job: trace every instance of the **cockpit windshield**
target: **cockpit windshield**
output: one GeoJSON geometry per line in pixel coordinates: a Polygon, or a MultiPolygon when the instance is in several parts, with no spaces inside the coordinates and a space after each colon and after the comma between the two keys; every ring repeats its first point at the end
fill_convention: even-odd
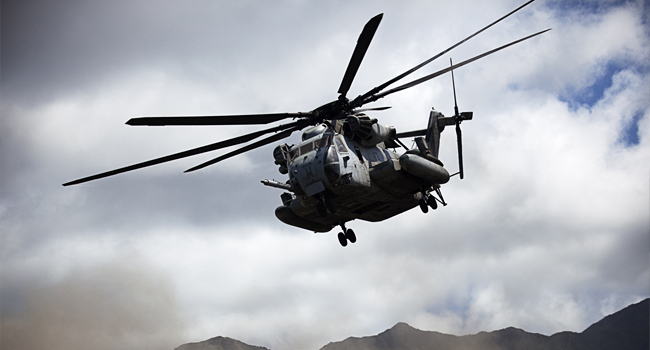
{"type": "Polygon", "coordinates": [[[324,132],[321,137],[315,140],[308,140],[296,146],[294,146],[290,152],[290,158],[293,159],[299,155],[303,155],[313,150],[317,150],[328,146],[332,144],[333,133],[329,132],[324,132]]]}
{"type": "Polygon", "coordinates": [[[337,136],[339,137],[334,137],[334,143],[339,153],[346,153],[348,152],[347,149],[341,140],[341,136],[337,136]]]}

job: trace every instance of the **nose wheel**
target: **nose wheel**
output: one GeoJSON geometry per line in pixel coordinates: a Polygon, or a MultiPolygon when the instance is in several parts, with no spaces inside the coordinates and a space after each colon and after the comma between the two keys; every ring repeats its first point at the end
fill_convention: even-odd
{"type": "Polygon", "coordinates": [[[341,221],[340,225],[343,231],[339,233],[337,237],[338,237],[339,242],[343,247],[347,246],[349,240],[350,243],[355,243],[357,239],[355,234],[353,230],[351,229],[346,229],[345,224],[341,221]]]}

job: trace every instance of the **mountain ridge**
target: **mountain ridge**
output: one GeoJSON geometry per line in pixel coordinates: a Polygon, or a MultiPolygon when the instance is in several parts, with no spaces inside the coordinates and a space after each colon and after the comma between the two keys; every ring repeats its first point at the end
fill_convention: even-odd
{"type": "MultiPolygon", "coordinates": [[[[650,348],[650,298],[638,302],[607,316],[588,327],[581,333],[566,331],[556,333],[550,336],[534,333],[530,333],[518,328],[510,327],[490,332],[481,332],[469,335],[459,336],[432,331],[422,331],[402,322],[376,335],[361,337],[349,337],[339,342],[330,342],[319,350],[392,350],[396,349],[425,350],[467,350],[471,349],[492,350],[512,350],[517,349],[540,350],[607,350],[613,349],[624,350],[645,350],[650,348]]],[[[174,350],[271,350],[263,347],[253,346],[230,338],[216,337],[203,342],[184,344],[174,350]]]]}
{"type": "Polygon", "coordinates": [[[238,340],[226,337],[218,336],[201,342],[184,344],[174,349],[177,350],[271,350],[265,347],[249,345],[238,340]]]}

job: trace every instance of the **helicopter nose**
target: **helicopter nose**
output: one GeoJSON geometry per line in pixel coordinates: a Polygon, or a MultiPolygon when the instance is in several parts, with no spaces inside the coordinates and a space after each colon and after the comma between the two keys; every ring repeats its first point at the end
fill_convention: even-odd
{"type": "Polygon", "coordinates": [[[336,148],[332,146],[329,146],[325,156],[324,167],[324,171],[326,178],[330,184],[334,184],[334,182],[340,178],[341,172],[339,158],[336,148]]]}

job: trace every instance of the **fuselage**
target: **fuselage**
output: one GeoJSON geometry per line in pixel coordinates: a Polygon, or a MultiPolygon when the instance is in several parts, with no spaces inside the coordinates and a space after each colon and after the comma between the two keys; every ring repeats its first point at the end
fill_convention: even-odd
{"type": "Polygon", "coordinates": [[[434,187],[449,180],[449,174],[442,166],[429,160],[415,152],[410,151],[401,155],[385,146],[383,141],[369,147],[365,146],[354,137],[337,132],[336,128],[325,124],[321,124],[304,132],[302,141],[295,145],[280,147],[282,154],[280,159],[278,148],[273,152],[277,163],[281,165],[281,171],[289,176],[288,187],[293,192],[289,201],[286,193],[283,197],[284,205],[276,209],[276,216],[285,223],[317,232],[326,232],[335,226],[351,220],[381,221],[418,206],[423,194],[434,187]]]}

